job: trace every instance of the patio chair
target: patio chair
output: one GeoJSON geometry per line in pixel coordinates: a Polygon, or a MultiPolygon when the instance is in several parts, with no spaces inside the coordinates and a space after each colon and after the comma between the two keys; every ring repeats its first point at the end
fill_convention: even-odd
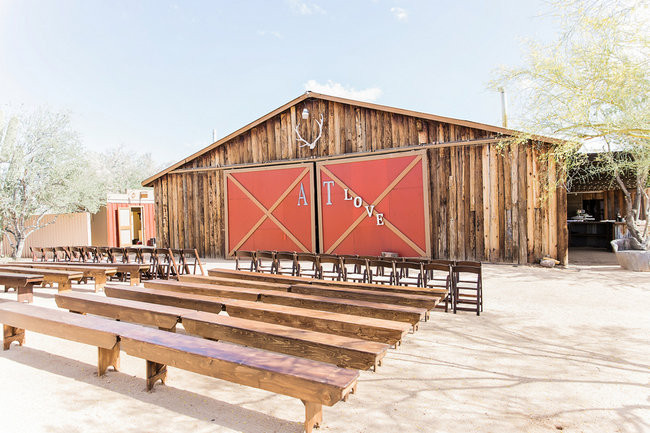
{"type": "Polygon", "coordinates": [[[348,281],[366,283],[369,279],[368,264],[366,259],[357,257],[347,256],[342,257],[342,275],[343,281],[348,281]]]}
{"type": "Polygon", "coordinates": [[[449,311],[449,305],[453,305],[453,296],[451,267],[450,265],[435,263],[428,263],[422,265],[424,281],[424,287],[437,288],[443,288],[447,290],[447,295],[444,300],[445,302],[445,312],[449,311]]]}
{"type": "Polygon", "coordinates": [[[395,269],[394,262],[389,260],[376,259],[368,260],[369,276],[369,282],[373,284],[386,284],[390,285],[395,283],[395,269]]]}
{"type": "Polygon", "coordinates": [[[255,253],[251,251],[236,250],[235,253],[235,270],[255,271],[255,253]]]}
{"type": "Polygon", "coordinates": [[[256,271],[259,272],[273,273],[275,269],[275,251],[260,250],[255,252],[256,266],[256,271]]]}
{"type": "Polygon", "coordinates": [[[456,265],[452,267],[452,284],[454,293],[453,308],[454,314],[458,311],[475,311],[478,317],[483,309],[482,284],[482,267],[463,265],[456,265]],[[471,305],[469,307],[462,305],[471,305]]]}
{"type": "Polygon", "coordinates": [[[38,247],[30,247],[30,251],[33,261],[46,261],[45,253],[44,253],[42,248],[38,247]]]}
{"type": "Polygon", "coordinates": [[[329,279],[338,281],[342,281],[342,260],[339,256],[335,255],[324,254],[320,254],[318,257],[319,264],[318,269],[318,278],[323,279],[329,279]]]}
{"type": "Polygon", "coordinates": [[[398,285],[418,287],[424,287],[423,267],[423,263],[419,262],[395,261],[395,284],[398,285]]]}
{"type": "Polygon", "coordinates": [[[281,252],[276,252],[276,258],[275,273],[279,274],[290,275],[297,275],[296,254],[295,252],[279,251],[281,252]]]}
{"type": "Polygon", "coordinates": [[[297,275],[300,276],[315,278],[318,278],[319,272],[319,260],[317,255],[313,253],[296,253],[296,267],[297,275]]]}
{"type": "Polygon", "coordinates": [[[126,255],[125,248],[121,247],[111,247],[109,250],[111,257],[111,263],[125,263],[126,261],[126,255]]]}

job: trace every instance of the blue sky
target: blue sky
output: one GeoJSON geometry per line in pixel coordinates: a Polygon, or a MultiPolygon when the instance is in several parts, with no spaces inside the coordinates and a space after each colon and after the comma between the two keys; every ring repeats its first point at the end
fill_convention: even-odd
{"type": "Polygon", "coordinates": [[[220,138],[303,93],[307,89],[409,109],[493,124],[500,124],[500,103],[498,94],[486,86],[497,66],[521,64],[523,38],[547,40],[554,36],[554,25],[542,0],[466,1],[298,0],[256,1],[186,1],[0,0],[0,106],[19,107],[46,106],[55,111],[68,111],[87,148],[98,150],[120,145],[138,152],[152,152],[160,163],[172,163],[211,143],[213,128],[220,138]]]}

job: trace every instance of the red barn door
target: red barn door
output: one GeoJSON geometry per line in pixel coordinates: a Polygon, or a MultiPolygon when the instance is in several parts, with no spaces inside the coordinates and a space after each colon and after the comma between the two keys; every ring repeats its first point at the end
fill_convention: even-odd
{"type": "Polygon", "coordinates": [[[237,250],[275,250],[305,252],[315,252],[315,210],[313,202],[313,164],[297,164],[264,168],[232,170],[225,173],[227,211],[226,232],[227,254],[231,255],[237,250]]]}
{"type": "Polygon", "coordinates": [[[325,162],[317,163],[318,181],[321,249],[323,253],[344,254],[379,255],[383,252],[397,252],[400,256],[415,257],[430,257],[428,193],[426,179],[426,154],[422,151],[413,153],[356,158],[339,162],[325,162]]]}

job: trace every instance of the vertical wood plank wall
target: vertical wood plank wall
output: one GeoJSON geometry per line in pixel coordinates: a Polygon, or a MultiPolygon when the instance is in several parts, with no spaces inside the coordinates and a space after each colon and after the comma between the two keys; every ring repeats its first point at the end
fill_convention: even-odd
{"type": "MultiPolygon", "coordinates": [[[[566,193],[563,188],[545,190],[546,180],[552,181],[560,175],[553,165],[544,168],[538,159],[542,144],[529,143],[504,151],[498,150],[495,144],[430,148],[427,152],[429,167],[432,256],[442,258],[477,260],[492,262],[525,263],[538,261],[545,254],[567,263],[566,193]]],[[[493,132],[313,98],[297,104],[184,165],[178,169],[231,166],[235,164],[255,163],[380,150],[429,143],[440,143],[493,137],[493,132]],[[300,120],[300,135],[307,140],[313,140],[318,132],[317,121],[322,113],[325,121],[321,138],[314,152],[297,146],[294,128],[300,120]],[[307,121],[298,118],[304,107],[312,113],[307,121]]],[[[222,169],[198,172],[170,173],[154,180],[158,244],[175,248],[196,248],[203,257],[223,257],[225,253],[224,182],[222,169]]]]}

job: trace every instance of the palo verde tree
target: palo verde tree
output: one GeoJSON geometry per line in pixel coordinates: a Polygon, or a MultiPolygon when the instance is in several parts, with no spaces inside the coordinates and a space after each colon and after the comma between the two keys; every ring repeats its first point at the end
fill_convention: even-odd
{"type": "Polygon", "coordinates": [[[53,221],[45,222],[44,215],[84,210],[95,212],[101,203],[93,184],[87,177],[89,172],[85,154],[76,134],[71,128],[68,116],[43,110],[37,110],[31,113],[13,116],[7,119],[0,115],[0,219],[2,228],[12,248],[12,257],[21,257],[25,239],[35,231],[53,221]]]}
{"type": "MultiPolygon", "coordinates": [[[[502,69],[493,86],[507,86],[521,108],[516,127],[529,133],[561,138],[545,157],[555,158],[563,165],[565,173],[587,178],[596,177],[609,179],[612,185],[621,189],[625,198],[624,216],[633,249],[650,249],[648,224],[642,229],[638,220],[640,213],[650,214],[647,191],[650,165],[650,9],[648,0],[578,0],[557,1],[550,2],[561,25],[560,37],[551,43],[530,43],[523,67],[502,69]],[[588,161],[585,145],[598,152],[596,161],[588,161]]],[[[563,181],[569,183],[577,179],[566,176],[563,181]]],[[[516,140],[530,139],[531,135],[523,135],[516,140]]]]}

